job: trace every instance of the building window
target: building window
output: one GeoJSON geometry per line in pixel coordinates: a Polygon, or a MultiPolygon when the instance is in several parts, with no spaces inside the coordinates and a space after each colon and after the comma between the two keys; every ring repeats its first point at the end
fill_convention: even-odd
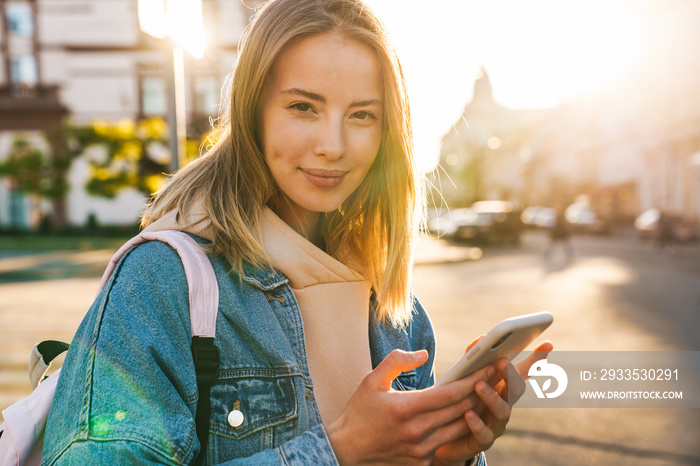
{"type": "Polygon", "coordinates": [[[7,5],[6,10],[7,22],[9,27],[9,31],[15,34],[30,37],[34,34],[34,23],[32,10],[29,4],[24,2],[12,2],[7,5]]]}
{"type": "Polygon", "coordinates": [[[163,78],[158,76],[145,76],[141,78],[141,112],[145,117],[156,116],[164,116],[167,111],[166,84],[163,78]]]}
{"type": "Polygon", "coordinates": [[[212,76],[195,76],[193,84],[194,98],[194,113],[198,115],[215,115],[218,113],[219,97],[219,87],[216,79],[212,76]]]}
{"type": "Polygon", "coordinates": [[[37,63],[35,57],[31,55],[22,55],[17,57],[13,57],[10,61],[10,73],[11,83],[18,84],[29,86],[35,85],[38,81],[37,63]]]}

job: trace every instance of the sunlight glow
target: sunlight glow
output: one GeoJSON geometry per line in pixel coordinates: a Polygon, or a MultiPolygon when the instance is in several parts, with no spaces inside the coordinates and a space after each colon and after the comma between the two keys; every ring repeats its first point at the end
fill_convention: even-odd
{"type": "Polygon", "coordinates": [[[496,101],[503,106],[515,109],[552,107],[595,91],[623,77],[644,51],[645,39],[638,7],[628,0],[444,0],[428,6],[423,0],[366,0],[387,26],[404,68],[411,105],[417,155],[423,168],[429,170],[437,161],[441,138],[459,118],[464,106],[471,101],[474,81],[482,65],[489,75],[496,101]]]}
{"type": "Polygon", "coordinates": [[[205,46],[205,40],[203,24],[202,0],[138,0],[138,13],[140,28],[149,35],[158,38],[165,38],[167,34],[180,46],[196,58],[202,58],[205,46]]]}
{"type": "Polygon", "coordinates": [[[167,5],[166,20],[168,34],[184,49],[196,58],[201,58],[204,52],[205,42],[203,27],[202,8],[202,0],[169,0],[167,5]]]}
{"type": "Polygon", "coordinates": [[[165,16],[165,0],[138,0],[138,16],[140,28],[146,33],[156,38],[162,39],[166,37],[165,16]]]}
{"type": "Polygon", "coordinates": [[[482,63],[490,74],[496,100],[506,106],[516,108],[533,108],[550,107],[580,95],[593,92],[623,75],[633,58],[641,52],[641,30],[633,9],[621,3],[596,1],[582,2],[560,2],[548,0],[513,4],[508,15],[499,14],[493,28],[486,32],[486,40],[483,45],[482,63]]]}

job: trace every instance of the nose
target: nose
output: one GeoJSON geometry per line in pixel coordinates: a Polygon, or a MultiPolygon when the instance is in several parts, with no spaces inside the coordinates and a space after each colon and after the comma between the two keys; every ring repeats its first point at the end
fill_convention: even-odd
{"type": "Polygon", "coordinates": [[[332,161],[342,158],[346,152],[346,135],[342,116],[329,116],[320,126],[317,140],[316,155],[322,156],[332,161]]]}

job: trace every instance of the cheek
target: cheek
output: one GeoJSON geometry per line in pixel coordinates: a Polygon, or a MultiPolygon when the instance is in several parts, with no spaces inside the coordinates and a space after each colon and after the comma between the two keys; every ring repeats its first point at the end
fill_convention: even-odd
{"type": "Polygon", "coordinates": [[[281,125],[275,126],[273,125],[266,128],[265,138],[263,147],[263,151],[266,160],[271,169],[275,168],[278,170],[288,165],[293,165],[301,158],[305,144],[303,135],[300,131],[296,131],[288,126],[281,125]]]}
{"type": "Polygon", "coordinates": [[[370,167],[376,158],[381,142],[381,138],[382,134],[381,130],[364,133],[355,138],[356,139],[351,142],[355,149],[355,159],[358,165],[364,168],[365,172],[369,170],[370,167]]]}

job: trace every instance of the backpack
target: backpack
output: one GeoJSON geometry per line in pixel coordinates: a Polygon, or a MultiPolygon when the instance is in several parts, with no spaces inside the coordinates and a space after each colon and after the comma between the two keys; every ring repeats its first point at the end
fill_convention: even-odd
{"type": "MultiPolygon", "coordinates": [[[[214,343],[219,296],[218,284],[212,265],[205,253],[192,237],[180,231],[168,230],[155,232],[142,232],[127,242],[115,253],[103,275],[97,294],[104,288],[122,256],[135,245],[154,240],[165,242],[176,250],[183,264],[189,289],[190,317],[192,336],[191,348],[195,367],[199,397],[195,419],[197,436],[200,442],[200,452],[194,464],[200,464],[204,458],[208,441],[211,387],[217,379],[220,360],[218,348],[214,343]]],[[[33,393],[2,411],[5,422],[0,426],[0,466],[40,464],[41,452],[46,421],[60,373],[60,369],[46,379],[45,375],[53,359],[68,348],[68,344],[55,341],[45,341],[35,347],[30,358],[29,372],[33,393]]]]}

